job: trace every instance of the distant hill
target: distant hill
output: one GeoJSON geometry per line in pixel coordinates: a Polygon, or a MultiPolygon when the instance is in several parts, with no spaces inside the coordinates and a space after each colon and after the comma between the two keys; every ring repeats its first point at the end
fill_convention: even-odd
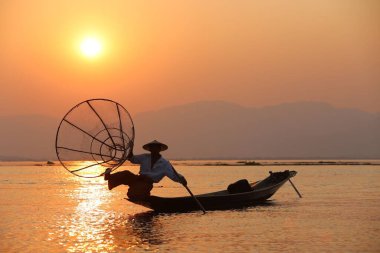
{"type": "Polygon", "coordinates": [[[324,103],[312,102],[301,102],[284,104],[259,108],[249,108],[230,103],[218,101],[208,101],[189,104],[139,114],[134,117],[136,129],[136,139],[138,143],[143,143],[156,138],[166,142],[170,147],[166,155],[173,158],[193,159],[228,158],[247,159],[274,158],[380,158],[380,114],[373,114],[353,109],[339,109],[324,103]]]}
{"type": "MultiPolygon", "coordinates": [[[[353,109],[346,109],[336,108],[324,103],[312,102],[303,102],[283,104],[258,108],[244,107],[236,104],[219,101],[206,101],[177,106],[138,114],[133,117],[136,131],[136,146],[135,153],[143,152],[140,145],[153,139],[161,140],[169,145],[169,150],[165,152],[165,156],[174,159],[272,159],[277,158],[284,159],[288,158],[301,159],[345,159],[380,159],[380,114],[369,113],[353,109]]],[[[0,160],[50,160],[55,159],[54,141],[59,119],[37,115],[0,117],[0,160]]]]}
{"type": "Polygon", "coordinates": [[[0,117],[0,160],[4,161],[15,160],[45,160],[56,159],[54,146],[55,144],[55,133],[59,123],[58,119],[40,115],[21,115],[16,116],[4,116],[0,117]]]}

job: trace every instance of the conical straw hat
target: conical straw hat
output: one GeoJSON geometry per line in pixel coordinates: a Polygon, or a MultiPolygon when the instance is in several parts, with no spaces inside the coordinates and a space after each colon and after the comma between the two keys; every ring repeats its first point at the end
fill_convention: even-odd
{"type": "Polygon", "coordinates": [[[150,149],[152,145],[159,145],[161,147],[160,151],[164,151],[168,149],[168,146],[167,145],[160,142],[156,140],[155,140],[153,141],[152,141],[144,145],[143,144],[143,149],[148,150],[146,151],[151,151],[150,149]]]}

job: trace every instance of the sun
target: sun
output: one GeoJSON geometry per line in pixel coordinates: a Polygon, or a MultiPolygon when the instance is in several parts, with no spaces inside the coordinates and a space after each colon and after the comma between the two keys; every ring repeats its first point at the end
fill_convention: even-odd
{"type": "Polygon", "coordinates": [[[94,58],[101,54],[102,49],[102,45],[99,39],[98,39],[94,37],[87,37],[82,41],[80,45],[80,49],[83,55],[88,58],[94,58]]]}

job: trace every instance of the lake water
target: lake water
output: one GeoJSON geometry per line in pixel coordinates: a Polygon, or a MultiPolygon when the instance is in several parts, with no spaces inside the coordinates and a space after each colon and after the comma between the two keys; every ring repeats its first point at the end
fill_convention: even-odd
{"type": "MultiPolygon", "coordinates": [[[[224,189],[231,183],[242,178],[257,181],[267,176],[269,170],[276,171],[291,169],[299,171],[293,181],[303,195],[300,200],[288,182],[272,198],[271,205],[228,211],[211,211],[204,215],[200,212],[177,214],[154,214],[147,209],[130,203],[124,199],[127,187],[122,186],[109,192],[102,178],[92,179],[85,179],[73,176],[60,166],[32,166],[28,164],[3,164],[0,168],[0,252],[380,252],[380,166],[295,166],[290,168],[282,166],[193,166],[177,165],[176,169],[186,177],[194,194],[224,189]]],[[[176,196],[187,195],[186,189],[166,178],[153,189],[153,194],[164,196],[176,196]]],[[[136,172],[137,168],[127,166],[119,169],[129,169],[136,172]]]]}

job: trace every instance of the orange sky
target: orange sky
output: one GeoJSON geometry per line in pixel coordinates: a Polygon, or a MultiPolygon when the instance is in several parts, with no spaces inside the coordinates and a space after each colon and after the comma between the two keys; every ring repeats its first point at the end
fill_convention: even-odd
{"type": "Polygon", "coordinates": [[[117,100],[133,113],[201,100],[225,100],[249,106],[262,106],[286,102],[310,100],[327,102],[339,107],[352,107],[370,111],[380,111],[380,0],[264,1],[77,1],[63,1],[35,0],[31,1],[1,1],[0,6],[0,115],[25,114],[43,114],[61,116],[76,103],[89,98],[103,97],[117,100]],[[104,42],[102,55],[92,60],[86,59],[79,52],[80,42],[87,35],[98,36],[104,42]]]}

